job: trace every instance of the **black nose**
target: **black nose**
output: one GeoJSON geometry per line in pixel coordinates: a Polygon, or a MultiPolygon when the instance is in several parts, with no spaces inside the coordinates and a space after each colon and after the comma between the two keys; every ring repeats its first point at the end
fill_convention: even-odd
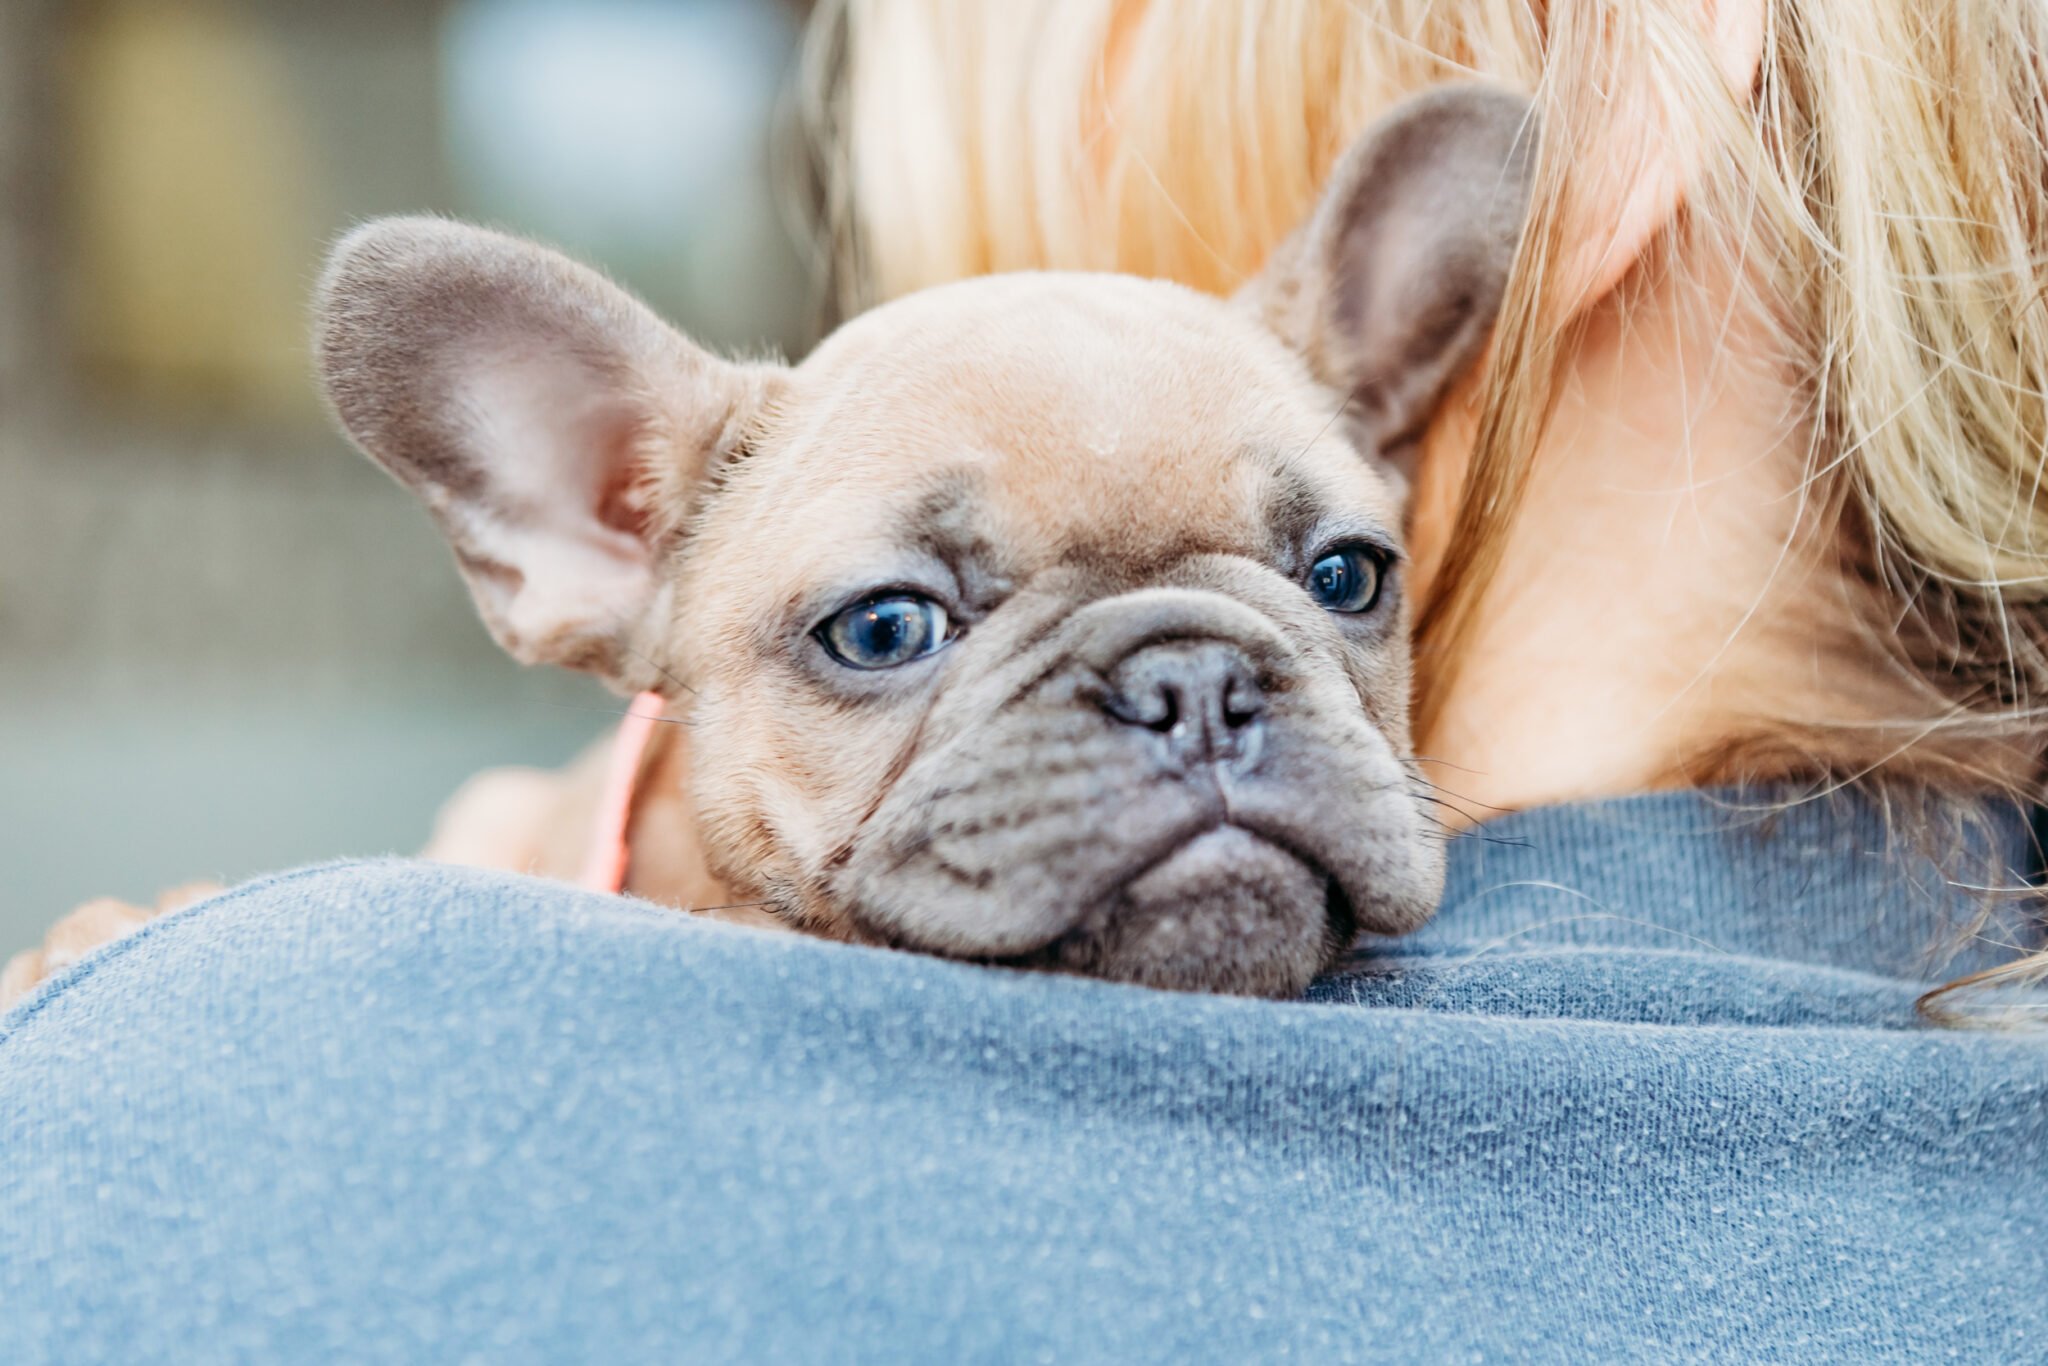
{"type": "Polygon", "coordinates": [[[1102,709],[1121,723],[1158,733],[1163,739],[1167,756],[1182,766],[1226,763],[1245,768],[1256,760],[1266,699],[1256,672],[1239,648],[1220,641],[1174,641],[1151,645],[1130,655],[1110,672],[1108,689],[1101,702],[1102,709]]]}

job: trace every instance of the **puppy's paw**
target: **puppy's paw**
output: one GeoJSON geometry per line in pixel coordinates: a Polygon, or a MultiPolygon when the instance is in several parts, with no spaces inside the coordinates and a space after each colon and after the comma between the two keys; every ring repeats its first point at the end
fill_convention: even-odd
{"type": "MultiPolygon", "coordinates": [[[[421,856],[427,860],[481,868],[515,871],[550,871],[546,857],[552,817],[562,824],[558,814],[564,796],[564,775],[533,768],[505,767],[486,770],[473,776],[446,802],[436,819],[432,836],[421,856]]],[[[565,822],[579,837],[589,821],[576,818],[565,822]]]]}
{"type": "Polygon", "coordinates": [[[43,981],[77,961],[87,953],[128,934],[157,915],[176,910],[224,890],[219,884],[195,881],[163,893],[152,908],[142,908],[110,898],[100,898],[79,906],[54,924],[39,947],[15,954],[0,971],[0,1010],[10,1006],[43,981]]]}

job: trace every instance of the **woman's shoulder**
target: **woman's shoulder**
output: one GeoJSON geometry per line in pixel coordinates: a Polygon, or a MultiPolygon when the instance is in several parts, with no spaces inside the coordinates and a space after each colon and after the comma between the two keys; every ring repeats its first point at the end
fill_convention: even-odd
{"type": "MultiPolygon", "coordinates": [[[[658,908],[519,877],[383,861],[288,873],[167,918],[54,982],[5,1021],[0,1050],[0,1300],[10,1305],[13,1359],[495,1353],[578,1356],[1256,1358],[1288,1352],[1407,1358],[1445,1352],[1770,1355],[1824,1330],[1844,1354],[2004,1342],[2045,1330],[2041,1206],[2011,1199],[2048,1149],[2048,1051],[2013,1037],[1807,1025],[1619,1023],[1527,1008],[1543,994],[1585,990],[1523,965],[1518,1009],[1365,1009],[1194,996],[1000,970],[695,921],[658,908]],[[1964,1329],[1951,1311],[1990,1283],[2002,1292],[1964,1329]]],[[[1599,967],[1616,991],[1626,958],[1599,967]]]]}

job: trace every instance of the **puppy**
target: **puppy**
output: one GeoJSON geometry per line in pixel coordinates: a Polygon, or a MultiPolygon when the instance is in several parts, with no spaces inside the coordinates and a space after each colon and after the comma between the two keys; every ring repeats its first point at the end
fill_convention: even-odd
{"type": "MultiPolygon", "coordinates": [[[[1521,227],[1533,144],[1527,102],[1494,89],[1439,88],[1394,110],[1340,161],[1320,205],[1257,279],[1229,301],[1134,277],[1030,273],[982,278],[921,292],[855,318],[799,365],[727,362],[700,350],[602,277],[532,243],[437,219],[380,220],[341,241],[319,286],[317,351],[328,398],[353,441],[419,496],[449,540],[486,624],[513,657],[595,672],[625,694],[653,688],[668,700],[630,826],[631,891],[680,906],[755,904],[780,924],[839,939],[1174,988],[1295,995],[1363,930],[1394,935],[1420,925],[1440,892],[1442,868],[1410,752],[1399,467],[1445,392],[1484,345],[1521,227]]],[[[562,779],[497,775],[459,800],[430,851],[555,875],[573,872],[597,793],[588,764],[562,779]]],[[[142,916],[100,905],[64,942],[111,937],[142,916]]],[[[53,965],[23,957],[9,971],[16,992],[53,965]]]]}

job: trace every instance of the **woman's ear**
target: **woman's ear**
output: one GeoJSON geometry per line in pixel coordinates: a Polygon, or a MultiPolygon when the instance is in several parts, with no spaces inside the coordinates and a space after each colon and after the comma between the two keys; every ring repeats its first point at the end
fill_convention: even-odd
{"type": "Polygon", "coordinates": [[[1396,460],[1415,443],[1448,388],[1475,359],[1490,332],[1525,220],[1537,133],[1528,99],[1495,86],[1463,84],[1436,88],[1403,102],[1374,124],[1335,165],[1317,209],[1240,296],[1276,333],[1304,356],[1319,380],[1348,396],[1358,438],[1364,448],[1396,460]]]}
{"type": "MultiPolygon", "coordinates": [[[[1586,188],[1575,196],[1577,221],[1564,224],[1566,239],[1580,244],[1560,262],[1558,298],[1573,301],[1568,311],[1577,314],[1608,296],[1639,260],[1655,236],[1671,222],[1701,170],[1702,128],[1672,126],[1670,108],[1655,97],[1647,71],[1622,72],[1609,86],[1595,144],[1576,148],[1573,154],[1586,188]]],[[[1755,82],[1763,50],[1766,0],[1681,0],[1676,9],[1695,18],[1712,60],[1731,92],[1746,97],[1755,82]]]]}
{"type": "Polygon", "coordinates": [[[375,221],[345,237],[332,254],[317,295],[316,350],[324,389],[350,438],[421,498],[451,543],[487,626],[513,657],[593,671],[627,692],[654,683],[667,595],[665,564],[706,475],[734,452],[782,373],[778,367],[727,364],[692,344],[604,277],[540,246],[485,230],[429,217],[375,221]]]}

